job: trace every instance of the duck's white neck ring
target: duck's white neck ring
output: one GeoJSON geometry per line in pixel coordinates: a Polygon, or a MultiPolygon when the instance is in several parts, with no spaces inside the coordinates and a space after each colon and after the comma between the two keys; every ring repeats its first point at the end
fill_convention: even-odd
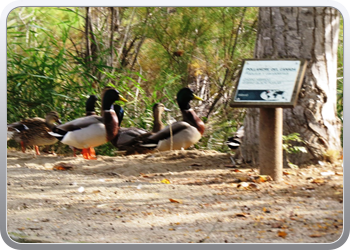
{"type": "Polygon", "coordinates": [[[115,113],[114,108],[113,104],[112,104],[109,110],[104,110],[104,112],[109,112],[114,111],[115,113]]]}

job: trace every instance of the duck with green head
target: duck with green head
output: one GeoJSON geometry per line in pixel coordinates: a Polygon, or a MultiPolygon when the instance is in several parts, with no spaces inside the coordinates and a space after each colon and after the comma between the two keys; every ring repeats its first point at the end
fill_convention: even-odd
{"type": "MultiPolygon", "coordinates": [[[[97,100],[97,96],[95,95],[90,95],[86,102],[85,107],[85,116],[96,115],[95,106],[97,100]]],[[[73,152],[73,156],[76,157],[76,154],[77,148],[70,146],[72,148],[73,152]]],[[[92,152],[95,150],[91,150],[92,152]]]]}
{"type": "Polygon", "coordinates": [[[95,106],[97,100],[97,96],[95,95],[90,95],[86,102],[85,108],[86,112],[86,116],[95,115],[96,115],[95,106]]]}
{"type": "Polygon", "coordinates": [[[51,134],[63,143],[82,150],[83,156],[86,159],[97,159],[93,148],[112,140],[118,133],[119,127],[119,122],[116,113],[112,108],[113,102],[120,100],[126,102],[126,100],[120,95],[118,91],[112,88],[108,88],[103,91],[102,98],[102,106],[103,112],[102,116],[92,115],[79,118],[56,127],[51,134]]]}
{"type": "Polygon", "coordinates": [[[203,101],[203,99],[195,95],[190,88],[182,88],[177,94],[177,99],[176,99],[181,111],[183,119],[182,121],[175,122],[156,133],[151,135],[135,146],[147,149],[155,149],[159,151],[176,150],[186,149],[198,142],[201,138],[205,130],[205,126],[203,122],[191,107],[189,102],[192,100],[199,100],[203,101]]]}

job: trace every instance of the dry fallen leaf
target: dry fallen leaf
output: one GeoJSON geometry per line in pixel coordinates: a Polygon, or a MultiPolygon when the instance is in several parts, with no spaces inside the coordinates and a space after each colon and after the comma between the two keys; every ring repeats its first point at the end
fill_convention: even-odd
{"type": "Polygon", "coordinates": [[[65,171],[69,170],[73,168],[73,165],[71,164],[63,163],[60,163],[56,164],[53,168],[53,170],[58,171],[65,171]]]}
{"type": "Polygon", "coordinates": [[[315,238],[325,236],[321,234],[311,234],[313,235],[309,235],[309,237],[315,238]]]}
{"type": "Polygon", "coordinates": [[[314,183],[318,185],[321,185],[325,183],[325,180],[321,178],[318,178],[314,179],[310,182],[313,183],[314,183]]]}
{"type": "Polygon", "coordinates": [[[180,201],[173,199],[170,198],[170,200],[169,198],[170,202],[177,203],[182,203],[180,201]]]}
{"type": "Polygon", "coordinates": [[[249,185],[247,182],[242,182],[238,184],[237,187],[239,189],[248,189],[249,185]]]}
{"type": "Polygon", "coordinates": [[[259,188],[258,184],[254,183],[250,183],[249,186],[250,189],[259,189],[259,188]]]}
{"type": "Polygon", "coordinates": [[[259,183],[268,181],[272,181],[272,177],[268,175],[261,175],[253,177],[253,182],[259,183]]]}
{"type": "Polygon", "coordinates": [[[244,190],[259,189],[259,188],[258,184],[254,183],[241,182],[241,184],[240,182],[237,186],[237,189],[244,190]]]}
{"type": "Polygon", "coordinates": [[[170,181],[169,180],[165,178],[165,179],[162,180],[161,183],[168,184],[170,184],[170,181]]]}
{"type": "Polygon", "coordinates": [[[235,216],[238,217],[245,217],[249,216],[249,213],[236,213],[235,216]]]}
{"type": "Polygon", "coordinates": [[[284,238],[287,236],[287,233],[283,231],[278,231],[278,236],[284,238]]]}
{"type": "Polygon", "coordinates": [[[263,212],[268,213],[270,213],[270,210],[265,207],[263,207],[263,212]]]}
{"type": "Polygon", "coordinates": [[[144,178],[148,178],[149,176],[143,173],[140,173],[140,176],[144,178]]]}

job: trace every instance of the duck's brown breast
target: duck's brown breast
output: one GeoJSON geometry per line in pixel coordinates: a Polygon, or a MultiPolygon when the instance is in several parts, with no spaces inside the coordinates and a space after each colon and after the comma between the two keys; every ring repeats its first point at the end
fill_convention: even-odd
{"type": "Polygon", "coordinates": [[[104,116],[103,118],[106,130],[106,133],[107,141],[111,141],[112,140],[117,136],[119,129],[119,123],[118,118],[114,110],[107,110],[109,111],[104,111],[104,116]]]}
{"type": "Polygon", "coordinates": [[[196,127],[199,132],[200,132],[202,136],[205,130],[205,126],[204,123],[198,116],[195,112],[194,110],[190,109],[188,110],[182,110],[183,120],[193,126],[196,127]]]}

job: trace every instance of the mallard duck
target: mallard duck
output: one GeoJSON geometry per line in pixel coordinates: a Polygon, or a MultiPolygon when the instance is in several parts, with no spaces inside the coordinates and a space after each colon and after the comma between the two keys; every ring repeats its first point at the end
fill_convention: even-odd
{"type": "MultiPolygon", "coordinates": [[[[95,95],[90,95],[86,102],[85,108],[86,114],[84,115],[88,116],[92,115],[96,115],[95,106],[95,104],[97,100],[97,96],[95,95]]],[[[73,150],[73,156],[76,157],[76,154],[77,148],[73,147],[71,147],[73,150]]]]}
{"type": "Polygon", "coordinates": [[[243,159],[240,147],[242,143],[244,135],[244,126],[243,126],[239,128],[233,136],[227,139],[226,144],[231,150],[231,151],[235,153],[233,157],[230,156],[231,162],[232,160],[233,165],[239,164],[241,163],[243,159]]]}
{"type": "MultiPolygon", "coordinates": [[[[124,128],[126,127],[120,127],[118,135],[110,142],[120,150],[125,151],[127,155],[136,153],[135,148],[131,146],[137,141],[149,136],[153,133],[157,132],[164,128],[164,125],[162,121],[162,114],[166,111],[171,111],[161,103],[157,103],[153,105],[153,127],[151,133],[143,129],[134,127],[124,128]]],[[[118,115],[119,120],[122,121],[124,112],[121,106],[115,105],[115,110],[118,115]]]]}
{"type": "Polygon", "coordinates": [[[164,125],[162,121],[162,115],[164,112],[165,111],[170,112],[168,111],[172,111],[171,110],[165,107],[164,104],[160,103],[155,103],[153,106],[153,124],[152,133],[155,133],[163,129],[164,127],[164,125]]]}
{"type": "Polygon", "coordinates": [[[19,122],[12,123],[7,125],[8,129],[8,138],[14,139],[17,142],[21,144],[22,152],[25,152],[26,146],[34,146],[35,151],[37,155],[41,155],[40,154],[38,146],[47,145],[51,145],[57,142],[57,139],[48,133],[52,130],[56,123],[61,124],[58,113],[56,111],[52,111],[47,113],[45,119],[38,117],[25,119],[19,122]]]}
{"type": "Polygon", "coordinates": [[[96,159],[95,153],[93,148],[112,140],[118,133],[119,127],[119,122],[116,113],[112,108],[112,104],[117,100],[126,101],[122,96],[120,96],[118,91],[109,87],[102,93],[102,104],[103,114],[102,116],[92,115],[79,118],[56,127],[51,134],[63,143],[82,150],[83,156],[86,159],[96,159]]]}
{"type": "Polygon", "coordinates": [[[87,101],[86,102],[86,116],[95,115],[96,115],[95,108],[95,104],[97,100],[97,99],[96,95],[90,95],[87,101]]]}
{"type": "Polygon", "coordinates": [[[198,142],[202,136],[205,130],[205,126],[203,122],[197,115],[190,105],[190,101],[195,99],[203,101],[203,99],[195,95],[191,89],[187,88],[182,88],[177,94],[177,102],[179,106],[182,113],[183,120],[181,121],[175,122],[156,133],[148,137],[141,142],[137,147],[152,148],[161,151],[186,149],[198,142]]]}
{"type": "Polygon", "coordinates": [[[236,151],[240,146],[242,142],[244,134],[244,128],[243,126],[239,128],[233,136],[227,139],[226,144],[232,151],[236,151]]]}

